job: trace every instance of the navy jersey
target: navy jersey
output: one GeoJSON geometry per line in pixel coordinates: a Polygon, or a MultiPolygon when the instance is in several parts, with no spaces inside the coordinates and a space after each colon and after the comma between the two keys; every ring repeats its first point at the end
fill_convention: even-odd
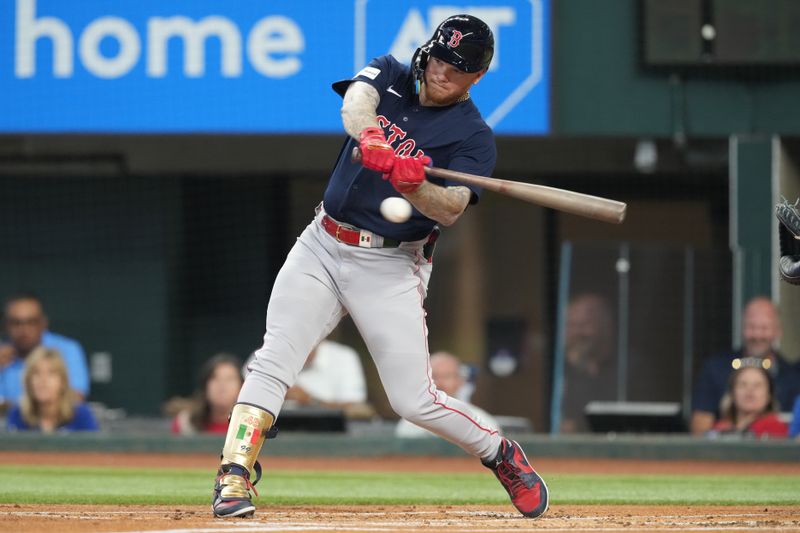
{"type": "MultiPolygon", "coordinates": [[[[380,100],[377,110],[378,120],[389,143],[398,155],[409,156],[426,155],[432,158],[434,166],[485,176],[492,175],[496,159],[496,151],[493,133],[483,120],[471,99],[444,107],[421,106],[413,88],[411,69],[390,56],[383,56],[375,59],[352,79],[335,83],[333,87],[342,96],[352,81],[362,81],[370,84],[379,92],[380,100]]],[[[384,199],[391,196],[401,196],[381,174],[350,161],[352,150],[360,143],[348,136],[338,157],[323,198],[325,211],[336,219],[387,237],[403,241],[419,240],[429,235],[436,223],[415,209],[409,220],[400,224],[388,222],[380,215],[379,206],[384,199]]],[[[463,185],[455,182],[428,177],[429,181],[442,186],[463,185]]],[[[473,191],[471,203],[476,203],[481,190],[477,187],[467,186],[473,191]]]]}

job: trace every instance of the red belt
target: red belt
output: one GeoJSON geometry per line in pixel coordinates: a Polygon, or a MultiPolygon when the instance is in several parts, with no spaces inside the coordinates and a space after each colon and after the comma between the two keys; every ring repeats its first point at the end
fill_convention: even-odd
{"type": "Polygon", "coordinates": [[[332,236],[340,242],[350,245],[368,248],[391,247],[399,247],[400,241],[379,236],[369,231],[340,224],[327,215],[323,215],[321,219],[321,224],[328,234],[332,236]]]}

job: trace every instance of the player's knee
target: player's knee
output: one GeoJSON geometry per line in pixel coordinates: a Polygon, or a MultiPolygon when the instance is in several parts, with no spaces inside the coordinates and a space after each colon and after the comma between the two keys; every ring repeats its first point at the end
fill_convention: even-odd
{"type": "Polygon", "coordinates": [[[413,401],[406,397],[395,399],[390,399],[390,403],[394,411],[397,415],[410,422],[417,423],[424,419],[426,415],[430,410],[429,402],[425,402],[413,401]]]}
{"type": "Polygon", "coordinates": [[[287,356],[277,356],[273,346],[273,349],[262,348],[255,353],[253,357],[248,361],[247,366],[248,373],[253,373],[257,375],[261,375],[276,379],[284,383],[290,384],[295,382],[301,365],[298,361],[298,357],[290,352],[286,351],[282,352],[287,356]]]}

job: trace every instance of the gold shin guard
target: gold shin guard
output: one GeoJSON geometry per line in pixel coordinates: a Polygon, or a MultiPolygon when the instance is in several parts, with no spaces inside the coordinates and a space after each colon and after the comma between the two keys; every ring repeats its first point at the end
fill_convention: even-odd
{"type": "Polygon", "coordinates": [[[247,404],[236,404],[233,408],[231,413],[228,430],[222,453],[221,464],[235,463],[247,469],[253,477],[255,463],[265,439],[274,422],[274,416],[266,410],[247,404]]]}

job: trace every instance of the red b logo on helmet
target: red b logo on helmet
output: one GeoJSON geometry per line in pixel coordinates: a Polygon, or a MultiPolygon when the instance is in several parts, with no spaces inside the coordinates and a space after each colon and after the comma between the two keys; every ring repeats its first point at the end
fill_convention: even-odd
{"type": "Polygon", "coordinates": [[[454,48],[458,46],[463,36],[461,32],[457,30],[453,30],[451,37],[447,44],[449,48],[454,48]]]}

